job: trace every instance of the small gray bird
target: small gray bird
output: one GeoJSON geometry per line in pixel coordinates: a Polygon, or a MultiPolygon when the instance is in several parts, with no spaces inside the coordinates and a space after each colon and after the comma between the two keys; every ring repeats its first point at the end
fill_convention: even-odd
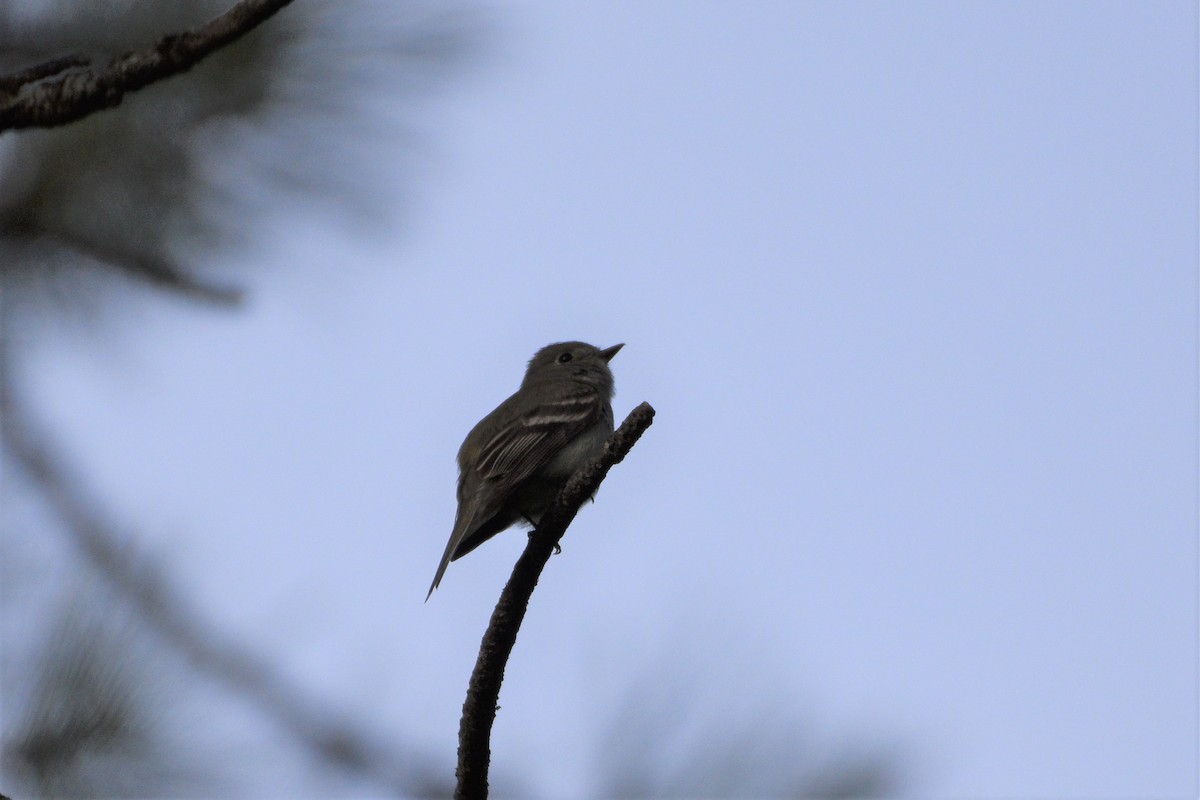
{"type": "Polygon", "coordinates": [[[465,439],[457,456],[460,472],[457,494],[458,504],[454,528],[426,598],[437,588],[450,561],[457,560],[494,535],[521,521],[535,526],[575,470],[597,453],[613,430],[612,398],[615,384],[608,363],[624,344],[601,349],[581,342],[564,342],[541,348],[530,361],[521,388],[475,425],[465,439]]]}

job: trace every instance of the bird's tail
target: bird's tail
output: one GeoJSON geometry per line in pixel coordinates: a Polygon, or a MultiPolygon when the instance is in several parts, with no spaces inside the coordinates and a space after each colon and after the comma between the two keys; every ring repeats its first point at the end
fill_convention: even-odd
{"type": "Polygon", "coordinates": [[[425,602],[430,598],[433,592],[437,589],[449,563],[452,559],[455,551],[468,529],[474,515],[473,508],[466,513],[460,513],[456,519],[455,525],[428,592],[425,602]]]}

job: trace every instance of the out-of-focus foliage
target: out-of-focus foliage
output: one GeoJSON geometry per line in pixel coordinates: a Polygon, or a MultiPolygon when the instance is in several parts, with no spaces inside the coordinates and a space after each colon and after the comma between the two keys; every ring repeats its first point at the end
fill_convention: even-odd
{"type": "MultiPolygon", "coordinates": [[[[204,261],[214,247],[248,241],[261,214],[308,201],[343,210],[342,219],[373,223],[392,218],[404,187],[380,185],[373,146],[396,152],[390,137],[412,137],[420,97],[462,65],[479,39],[476,20],[461,7],[432,3],[365,2],[353,7],[329,0],[293,4],[261,27],[184,74],[135,93],[121,106],[59,129],[12,132],[0,137],[0,279],[9,315],[18,299],[40,304],[48,287],[59,300],[96,294],[92,276],[120,273],[211,300],[236,300],[237,288],[205,277],[204,261]]],[[[0,72],[12,71],[62,54],[83,53],[98,61],[153,42],[165,34],[193,27],[229,7],[228,0],[108,0],[102,3],[19,1],[0,4],[0,72]]]]}
{"type": "Polygon", "coordinates": [[[99,589],[95,581],[88,581],[63,606],[52,613],[52,621],[41,638],[26,692],[9,703],[13,717],[3,753],[5,771],[17,776],[23,789],[44,797],[182,796],[215,787],[201,780],[198,765],[188,765],[185,750],[161,716],[167,707],[160,690],[171,684],[165,651],[148,638],[142,625],[117,595],[99,589]]]}
{"type": "MultiPolygon", "coordinates": [[[[110,522],[79,477],[39,434],[38,414],[23,396],[21,363],[32,320],[62,307],[102,311],[142,284],[218,303],[235,302],[249,273],[215,276],[212,262],[247,264],[253,259],[227,257],[258,242],[256,227],[264,217],[314,216],[362,226],[393,224],[410,186],[403,171],[377,169],[382,156],[404,168],[404,149],[396,145],[421,135],[424,96],[446,85],[482,41],[480,19],[458,3],[307,0],[292,4],[261,27],[186,73],[135,92],[120,106],[58,129],[10,131],[0,136],[0,420],[5,429],[5,452],[0,453],[0,507],[10,508],[17,493],[39,499],[0,521],[6,566],[19,570],[3,593],[0,620],[0,774],[5,789],[21,796],[168,796],[227,793],[214,783],[226,763],[246,763],[229,752],[210,753],[194,766],[180,763],[188,748],[163,732],[181,728],[171,715],[188,704],[220,702],[223,716],[257,712],[292,735],[299,767],[398,795],[446,795],[445,768],[340,716],[301,690],[289,691],[267,660],[215,635],[154,570],[143,577],[119,555],[137,550],[136,532],[110,522]],[[107,586],[81,601],[71,585],[107,586]],[[69,612],[61,613],[62,591],[72,592],[69,612]],[[160,681],[158,665],[169,662],[173,670],[160,681]],[[230,697],[251,701],[240,712],[230,697]]],[[[234,0],[0,0],[0,73],[15,71],[57,56],[80,53],[97,63],[196,25],[227,9],[234,0]]],[[[198,727],[208,739],[236,743],[244,725],[208,718],[198,727]]]]}
{"type": "Polygon", "coordinates": [[[779,707],[732,708],[729,701],[737,693],[746,693],[747,686],[726,687],[709,713],[699,712],[716,694],[700,692],[687,683],[662,683],[673,672],[668,665],[632,689],[608,722],[596,767],[602,797],[655,798],[853,798],[880,797],[895,794],[901,781],[900,760],[891,748],[869,745],[857,740],[844,744],[833,743],[814,729],[795,708],[779,707]]]}

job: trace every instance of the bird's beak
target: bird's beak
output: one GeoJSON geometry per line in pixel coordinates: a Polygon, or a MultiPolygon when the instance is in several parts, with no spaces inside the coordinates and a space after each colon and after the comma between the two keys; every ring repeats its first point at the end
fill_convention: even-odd
{"type": "Polygon", "coordinates": [[[620,343],[599,351],[599,355],[603,358],[605,362],[609,362],[621,349],[625,344],[620,343]]]}

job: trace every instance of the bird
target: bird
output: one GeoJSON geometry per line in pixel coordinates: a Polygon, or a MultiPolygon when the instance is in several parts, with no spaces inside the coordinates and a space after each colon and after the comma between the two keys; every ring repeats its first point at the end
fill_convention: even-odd
{"type": "Polygon", "coordinates": [[[530,360],[519,389],[476,424],[466,436],[458,452],[457,512],[452,532],[425,600],[437,589],[450,562],[459,559],[505,529],[522,522],[535,527],[574,471],[599,452],[614,428],[611,403],[615,386],[609,363],[624,343],[602,349],[576,340],[543,346],[530,360]]]}

